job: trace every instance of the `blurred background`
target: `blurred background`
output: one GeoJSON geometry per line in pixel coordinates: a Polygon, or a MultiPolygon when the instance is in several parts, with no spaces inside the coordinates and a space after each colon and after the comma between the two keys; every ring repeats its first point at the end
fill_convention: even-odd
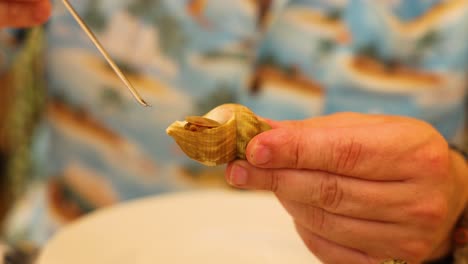
{"type": "Polygon", "coordinates": [[[165,133],[165,128],[171,123],[188,115],[201,115],[218,105],[229,102],[243,103],[259,115],[274,119],[302,119],[343,111],[392,114],[416,117],[432,124],[452,143],[467,150],[466,103],[468,56],[468,0],[433,0],[389,1],[341,0],[328,1],[312,0],[162,0],[156,1],[134,0],[85,0],[72,2],[141,94],[153,107],[145,110],[137,104],[59,1],[54,2],[53,16],[46,26],[23,30],[5,29],[0,31],[0,222],[4,239],[14,244],[26,242],[41,246],[61,227],[96,209],[137,198],[178,191],[212,188],[228,189],[224,179],[224,166],[209,168],[188,159],[165,133]]]}

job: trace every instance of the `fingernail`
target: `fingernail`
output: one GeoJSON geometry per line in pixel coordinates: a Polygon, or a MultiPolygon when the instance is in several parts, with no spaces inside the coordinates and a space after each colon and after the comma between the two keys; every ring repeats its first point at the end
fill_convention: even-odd
{"type": "Polygon", "coordinates": [[[263,145],[256,145],[252,154],[251,155],[251,162],[257,165],[262,165],[267,163],[271,160],[272,156],[271,150],[267,147],[263,145]]]}
{"type": "Polygon", "coordinates": [[[238,165],[233,165],[233,166],[230,173],[230,182],[232,185],[241,186],[246,185],[248,180],[248,174],[246,169],[238,165]]]}

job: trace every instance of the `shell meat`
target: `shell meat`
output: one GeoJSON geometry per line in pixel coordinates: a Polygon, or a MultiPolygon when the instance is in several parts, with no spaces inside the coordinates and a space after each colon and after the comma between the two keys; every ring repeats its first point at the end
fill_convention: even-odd
{"type": "Polygon", "coordinates": [[[176,121],[169,126],[166,131],[176,142],[185,154],[189,157],[207,166],[214,166],[224,164],[236,159],[245,159],[245,153],[247,145],[254,136],[271,128],[268,124],[258,119],[256,115],[247,107],[237,104],[223,104],[213,109],[203,116],[188,116],[185,121],[176,121]]]}

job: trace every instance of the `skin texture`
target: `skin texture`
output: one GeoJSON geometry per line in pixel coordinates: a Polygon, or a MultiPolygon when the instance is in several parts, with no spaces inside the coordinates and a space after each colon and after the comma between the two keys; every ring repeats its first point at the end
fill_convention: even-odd
{"type": "Polygon", "coordinates": [[[451,250],[450,236],[456,221],[467,203],[468,189],[468,170],[465,160],[459,155],[449,150],[447,142],[433,127],[419,120],[401,117],[377,115],[365,115],[350,113],[343,113],[303,121],[269,122],[274,128],[257,136],[247,146],[247,161],[234,161],[227,166],[226,179],[233,186],[244,189],[273,191],[293,219],[299,234],[308,248],[325,263],[379,263],[388,258],[403,259],[413,264],[442,256],[451,250]]]}
{"type": "Polygon", "coordinates": [[[0,28],[5,27],[20,28],[29,27],[42,24],[47,21],[50,16],[51,12],[51,4],[49,0],[0,0],[0,28]]]}

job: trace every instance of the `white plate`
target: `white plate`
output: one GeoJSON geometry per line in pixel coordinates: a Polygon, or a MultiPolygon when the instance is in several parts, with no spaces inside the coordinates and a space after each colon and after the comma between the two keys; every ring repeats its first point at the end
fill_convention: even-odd
{"type": "Polygon", "coordinates": [[[320,263],[306,248],[295,231],[292,221],[276,199],[271,194],[223,191],[201,191],[166,195],[137,201],[96,212],[62,229],[44,248],[39,258],[39,264],[112,264],[199,263],[207,264],[212,263],[241,263],[245,264],[276,263],[314,264],[320,263]]]}

